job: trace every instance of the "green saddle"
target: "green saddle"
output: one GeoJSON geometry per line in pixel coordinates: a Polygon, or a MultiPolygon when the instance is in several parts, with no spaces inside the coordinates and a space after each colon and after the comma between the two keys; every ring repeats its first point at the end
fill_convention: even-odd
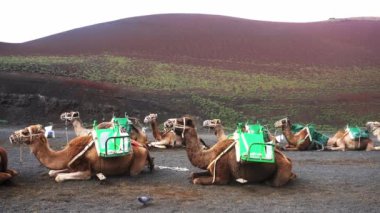
{"type": "Polygon", "coordinates": [[[358,140],[360,139],[369,138],[369,134],[368,130],[364,130],[357,126],[351,126],[347,125],[346,130],[349,134],[351,138],[351,139],[358,140]]]}
{"type": "Polygon", "coordinates": [[[273,142],[267,142],[268,134],[260,124],[247,124],[239,123],[233,137],[237,142],[235,146],[236,154],[238,162],[250,162],[271,163],[275,163],[275,157],[274,150],[275,150],[273,142]]]}
{"type": "Polygon", "coordinates": [[[315,125],[312,124],[304,125],[298,123],[292,124],[291,128],[291,132],[296,133],[302,130],[303,128],[308,127],[312,139],[312,143],[315,143],[322,146],[326,146],[328,141],[329,137],[317,131],[316,130],[315,125]]]}
{"type": "Polygon", "coordinates": [[[128,118],[116,118],[114,117],[111,122],[113,123],[113,127],[106,129],[98,129],[95,120],[94,123],[94,130],[95,134],[93,134],[97,152],[100,157],[115,157],[127,155],[131,152],[131,141],[130,134],[131,126],[130,128],[131,123],[128,118]]]}

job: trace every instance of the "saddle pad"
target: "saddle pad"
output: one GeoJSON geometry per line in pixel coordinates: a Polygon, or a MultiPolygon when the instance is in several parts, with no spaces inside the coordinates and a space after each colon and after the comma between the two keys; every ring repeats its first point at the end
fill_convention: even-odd
{"type": "Polygon", "coordinates": [[[356,126],[355,127],[347,125],[346,130],[346,132],[348,132],[351,139],[356,140],[358,140],[364,138],[369,138],[369,132],[366,130],[362,130],[360,127],[356,126]]]}
{"type": "MultiPolygon", "coordinates": [[[[317,131],[316,130],[315,125],[311,124],[309,124],[305,126],[308,126],[307,127],[311,137],[311,141],[320,145],[324,145],[323,146],[327,145],[327,140],[328,142],[329,137],[317,131]]],[[[304,125],[296,123],[297,124],[293,124],[291,128],[291,131],[295,133],[300,131],[305,127],[304,125]]]]}

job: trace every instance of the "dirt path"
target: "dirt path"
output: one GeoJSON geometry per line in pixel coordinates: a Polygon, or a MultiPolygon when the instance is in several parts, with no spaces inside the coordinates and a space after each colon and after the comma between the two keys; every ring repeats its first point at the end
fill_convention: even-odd
{"type": "MultiPolygon", "coordinates": [[[[191,172],[199,170],[190,165],[184,149],[168,150],[151,150],[156,165],[188,168],[190,171],[177,171],[166,169],[156,169],[152,174],[147,171],[136,177],[108,177],[106,184],[100,184],[98,180],[94,178],[88,181],[74,181],[57,184],[47,174],[48,170],[39,164],[35,157],[29,153],[29,148],[23,147],[23,163],[19,162],[19,148],[11,145],[7,139],[11,132],[17,128],[0,128],[0,145],[7,149],[10,158],[9,167],[17,170],[21,174],[11,183],[0,187],[0,212],[53,212],[57,211],[72,212],[122,212],[131,211],[154,212],[318,212],[378,212],[380,207],[380,152],[319,152],[315,151],[297,152],[285,152],[294,161],[294,170],[299,177],[296,181],[282,188],[273,188],[263,184],[242,185],[237,183],[225,186],[204,186],[192,185],[188,178],[191,172]],[[150,195],[154,200],[151,205],[143,207],[138,203],[136,198],[142,195],[150,195]]],[[[52,148],[58,149],[67,143],[64,130],[56,131],[57,138],[50,140],[52,148]]],[[[211,143],[213,136],[209,134],[202,135],[206,142],[211,143]]],[[[69,137],[73,137],[73,132],[69,132],[69,137]]]]}

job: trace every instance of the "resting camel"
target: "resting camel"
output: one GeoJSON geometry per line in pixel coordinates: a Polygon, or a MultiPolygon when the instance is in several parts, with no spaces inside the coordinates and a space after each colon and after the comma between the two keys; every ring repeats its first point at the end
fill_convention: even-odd
{"type": "Polygon", "coordinates": [[[134,176],[140,173],[144,168],[147,163],[152,172],[154,166],[148,150],[140,144],[132,141],[132,151],[127,155],[118,157],[104,158],[100,158],[97,153],[92,136],[82,136],[74,138],[68,143],[64,149],[57,151],[51,149],[47,139],[44,135],[44,130],[41,125],[32,125],[30,126],[15,132],[9,137],[12,144],[24,144],[28,145],[31,151],[44,166],[52,170],[48,173],[51,177],[55,177],[55,182],[62,182],[66,180],[86,180],[91,178],[94,174],[101,173],[105,175],[116,175],[127,174],[134,176]]]}
{"type": "Polygon", "coordinates": [[[335,150],[339,151],[354,150],[364,150],[369,151],[380,150],[380,147],[376,147],[374,146],[374,142],[369,138],[362,138],[358,140],[356,140],[352,139],[348,131],[346,130],[340,129],[342,130],[338,130],[334,136],[329,138],[328,142],[327,143],[327,149],[335,151],[335,150]]]}
{"type": "Polygon", "coordinates": [[[154,139],[157,141],[149,143],[149,146],[153,146],[159,148],[178,147],[182,147],[183,145],[181,139],[178,137],[176,135],[172,130],[166,130],[162,132],[159,131],[157,120],[157,114],[148,114],[144,119],[144,123],[152,125],[151,126],[154,139]]]}
{"type": "Polygon", "coordinates": [[[224,131],[224,127],[223,127],[220,119],[213,119],[211,120],[204,120],[203,125],[203,127],[208,127],[206,128],[214,129],[214,134],[215,134],[217,138],[217,142],[226,140],[227,138],[224,131]]]}
{"type": "Polygon", "coordinates": [[[292,126],[290,121],[288,118],[284,118],[275,122],[274,126],[277,128],[281,128],[282,130],[283,135],[286,140],[287,143],[283,150],[294,151],[302,151],[310,149],[312,144],[312,139],[309,131],[307,127],[298,132],[294,134],[291,130],[291,126],[292,126]]]}
{"type": "Polygon", "coordinates": [[[90,134],[92,129],[88,129],[84,127],[83,128],[83,123],[79,116],[79,112],[76,112],[73,111],[69,112],[65,112],[60,115],[61,120],[65,121],[66,122],[70,122],[73,126],[75,133],[76,136],[85,136],[90,134]]]}
{"type": "Polygon", "coordinates": [[[367,121],[366,126],[367,130],[374,135],[374,136],[378,139],[376,140],[380,142],[380,122],[370,122],[372,121],[368,122],[367,121]]]}
{"type": "MultiPolygon", "coordinates": [[[[91,134],[92,129],[88,129],[83,127],[83,124],[79,116],[79,112],[75,112],[74,111],[70,112],[65,112],[60,115],[61,120],[67,121],[72,123],[76,136],[85,136],[91,134]]],[[[147,145],[148,143],[147,137],[144,131],[140,129],[137,125],[138,121],[138,119],[128,117],[128,119],[132,120],[131,131],[131,139],[132,139],[138,142],[143,145],[147,145]]],[[[99,124],[98,123],[98,128],[109,128],[113,126],[113,122],[103,122],[99,124]]]]}
{"type": "Polygon", "coordinates": [[[193,184],[200,184],[204,185],[217,184],[227,184],[233,180],[237,180],[245,182],[266,182],[273,186],[281,186],[296,178],[296,176],[292,171],[292,164],[290,159],[286,157],[283,153],[276,149],[275,150],[275,164],[265,163],[241,163],[237,162],[234,144],[234,139],[228,139],[221,142],[217,143],[208,150],[202,150],[193,120],[189,117],[182,117],[175,119],[169,119],[166,123],[165,121],[166,126],[171,128],[175,131],[177,135],[183,135],[183,139],[186,144],[186,149],[187,155],[192,165],[208,171],[192,174],[192,180],[193,184]]]}
{"type": "Polygon", "coordinates": [[[0,147],[0,184],[10,179],[18,174],[15,170],[9,169],[7,168],[8,164],[8,161],[7,154],[4,148],[0,147]]]}

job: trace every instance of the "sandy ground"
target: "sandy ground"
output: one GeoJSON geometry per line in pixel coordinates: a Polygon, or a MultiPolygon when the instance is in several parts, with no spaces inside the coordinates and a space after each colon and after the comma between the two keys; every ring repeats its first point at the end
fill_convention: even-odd
{"type": "MultiPolygon", "coordinates": [[[[0,145],[7,149],[9,157],[9,167],[17,170],[20,174],[9,183],[0,187],[0,212],[124,212],[129,211],[152,212],[379,212],[380,206],[380,152],[351,151],[347,152],[320,152],[316,151],[290,152],[285,152],[294,162],[294,171],[299,176],[297,180],[281,188],[275,188],[262,184],[256,184],[244,185],[237,183],[224,186],[204,186],[194,185],[189,182],[190,173],[199,170],[191,165],[184,149],[164,150],[151,150],[151,154],[155,159],[156,166],[186,167],[190,171],[178,171],[157,168],[152,174],[146,170],[136,177],[121,176],[115,177],[108,177],[107,181],[101,184],[96,178],[86,181],[71,181],[58,184],[47,175],[48,170],[39,163],[26,146],[23,150],[23,162],[19,162],[20,156],[19,148],[10,144],[7,137],[19,127],[9,128],[0,127],[0,145]],[[144,206],[137,202],[137,196],[148,195],[154,199],[150,205],[144,206]]],[[[57,138],[49,140],[53,149],[59,149],[66,144],[65,130],[56,130],[57,138]]],[[[202,137],[211,145],[214,136],[203,132],[202,137]]],[[[69,131],[69,138],[74,137],[73,132],[69,131]]]]}

